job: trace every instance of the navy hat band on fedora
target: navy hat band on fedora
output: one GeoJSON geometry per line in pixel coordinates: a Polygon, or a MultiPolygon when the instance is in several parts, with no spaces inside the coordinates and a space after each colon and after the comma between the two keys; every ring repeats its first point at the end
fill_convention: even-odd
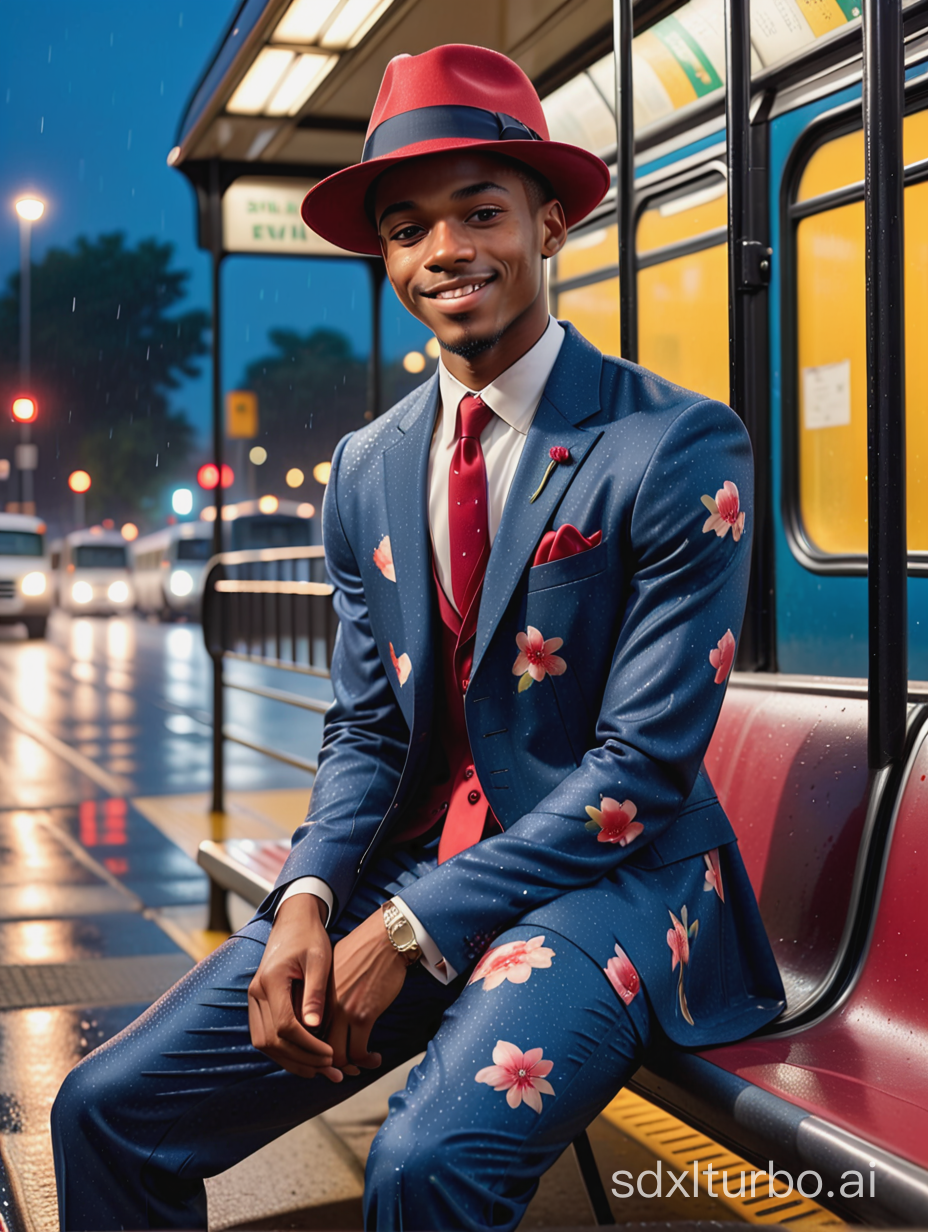
{"type": "Polygon", "coordinates": [[[404,112],[384,120],[371,134],[365,143],[361,161],[366,162],[388,156],[396,151],[424,141],[459,138],[482,141],[530,140],[541,141],[540,135],[519,120],[507,114],[461,105],[438,105],[419,108],[404,112]]]}

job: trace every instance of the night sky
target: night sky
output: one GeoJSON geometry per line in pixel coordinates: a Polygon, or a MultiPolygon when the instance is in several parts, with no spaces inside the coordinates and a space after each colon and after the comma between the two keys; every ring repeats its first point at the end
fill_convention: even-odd
{"type": "MultiPolygon", "coordinates": [[[[33,227],[33,260],[40,260],[48,246],[68,247],[77,236],[123,230],[131,243],[150,236],[175,244],[175,266],[190,271],[189,297],[183,307],[209,307],[209,260],[196,246],[193,193],[184,177],[165,163],[186,104],[240,0],[30,0],[27,4],[0,2],[0,158],[3,168],[0,220],[0,278],[18,269],[18,221],[13,208],[14,199],[30,191],[47,201],[45,217],[33,227]]],[[[267,352],[267,329],[279,325],[305,332],[323,324],[346,332],[357,355],[366,356],[370,343],[369,309],[358,264],[275,258],[234,258],[228,262],[224,277],[225,345],[224,384],[234,388],[245,363],[267,352]]],[[[384,351],[388,360],[424,343],[427,335],[401,308],[391,305],[384,319],[384,351]]],[[[171,398],[206,433],[211,391],[205,375],[176,391],[171,398]]]]}

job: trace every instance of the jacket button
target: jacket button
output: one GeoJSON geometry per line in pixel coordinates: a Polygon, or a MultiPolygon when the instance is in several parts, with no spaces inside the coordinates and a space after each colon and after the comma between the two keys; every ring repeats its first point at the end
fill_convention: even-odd
{"type": "Polygon", "coordinates": [[[474,777],[475,771],[473,767],[468,767],[465,771],[464,778],[468,780],[474,777]]]}
{"type": "Polygon", "coordinates": [[[472,804],[476,804],[480,801],[481,797],[481,792],[474,790],[468,794],[468,801],[472,804]]]}

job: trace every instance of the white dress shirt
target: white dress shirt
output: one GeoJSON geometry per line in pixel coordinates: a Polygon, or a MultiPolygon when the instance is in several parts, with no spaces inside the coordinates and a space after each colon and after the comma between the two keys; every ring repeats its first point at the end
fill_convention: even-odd
{"type": "MultiPolygon", "coordinates": [[[[551,317],[538,343],[482,390],[470,390],[458,381],[439,358],[438,368],[440,408],[431,445],[428,476],[428,505],[429,527],[437,576],[447,599],[452,603],[450,532],[448,514],[449,471],[456,441],[457,408],[465,394],[478,395],[495,414],[480,436],[487,474],[489,538],[492,546],[531,424],[564,338],[564,329],[551,317]]],[[[391,899],[410,922],[423,955],[421,962],[441,983],[450,983],[457,974],[441,955],[430,935],[399,895],[391,899]]],[[[330,887],[321,878],[305,877],[292,882],[281,897],[280,903],[299,893],[312,893],[328,904],[327,924],[334,900],[330,887]]]]}

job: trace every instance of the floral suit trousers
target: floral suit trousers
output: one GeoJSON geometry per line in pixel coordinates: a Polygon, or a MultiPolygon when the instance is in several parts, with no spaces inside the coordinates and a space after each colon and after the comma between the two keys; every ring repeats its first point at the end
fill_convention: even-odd
{"type": "MultiPolygon", "coordinates": [[[[131,1025],[82,1061],[66,1079],[53,1109],[52,1122],[61,1224],[64,1232],[126,1228],[194,1228],[207,1226],[203,1179],[224,1170],[288,1130],[334,1105],[425,1048],[426,1056],[411,1072],[405,1088],[391,1097],[389,1116],[374,1139],[367,1165],[364,1199],[365,1227],[373,1229],[515,1229],[543,1174],[636,1071],[657,1028],[633,968],[626,964],[605,970],[563,935],[543,926],[535,910],[532,924],[518,924],[496,938],[476,967],[444,986],[417,965],[409,969],[402,992],[377,1023],[368,1046],[383,1055],[382,1067],[336,1083],[290,1075],[250,1045],[246,992],[264,948],[253,936],[230,938],[131,1025]]],[[[394,849],[374,862],[332,934],[333,942],[435,865],[437,840],[423,847],[394,849]]]]}

